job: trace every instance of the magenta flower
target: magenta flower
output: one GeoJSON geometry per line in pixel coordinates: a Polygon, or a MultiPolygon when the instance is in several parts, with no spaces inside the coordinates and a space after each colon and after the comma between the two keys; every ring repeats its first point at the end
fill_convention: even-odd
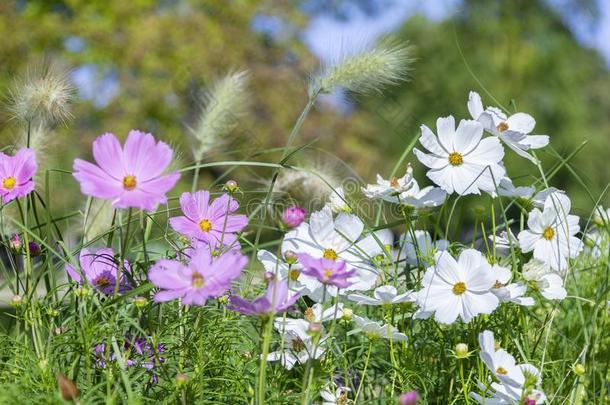
{"type": "Polygon", "coordinates": [[[253,316],[270,315],[280,312],[284,312],[294,305],[300,294],[295,294],[290,297],[288,286],[286,280],[278,280],[275,282],[270,282],[264,295],[257,298],[252,301],[246,300],[238,296],[230,296],[227,309],[247,315],[253,316]]]}
{"type": "Polygon", "coordinates": [[[74,162],[73,169],[75,178],[79,181],[82,193],[97,198],[111,200],[113,208],[137,208],[149,211],[153,211],[158,204],[163,204],[167,202],[166,193],[173,188],[180,177],[179,173],[163,174],[170,164],[173,153],[172,149],[163,142],[156,142],[153,135],[135,130],[130,131],[123,148],[114,134],[107,133],[97,138],[93,143],[93,156],[97,165],[77,158],[74,162]]]}
{"type": "Polygon", "coordinates": [[[354,269],[346,271],[346,262],[339,260],[334,260],[323,258],[316,259],[308,254],[303,253],[299,254],[296,254],[303,268],[301,273],[318,279],[321,283],[334,286],[338,288],[345,288],[354,283],[347,280],[356,275],[356,270],[354,269]]]}
{"type": "MultiPolygon", "coordinates": [[[[81,278],[83,273],[88,283],[106,295],[113,295],[117,284],[117,275],[119,270],[119,266],[115,259],[113,250],[109,248],[102,248],[93,253],[86,249],[82,249],[80,253],[79,259],[81,271],[79,272],[74,266],[67,264],[65,268],[70,277],[81,285],[85,284],[81,278]]],[[[125,293],[133,288],[124,274],[132,272],[129,263],[125,260],[123,266],[122,273],[119,277],[118,286],[118,293],[125,293]]]]}
{"type": "Polygon", "coordinates": [[[208,191],[199,191],[194,193],[183,193],[180,198],[180,205],[184,216],[170,217],[170,225],[176,231],[189,237],[209,244],[212,249],[224,245],[232,246],[237,240],[235,233],[240,231],[247,225],[248,221],[246,215],[232,215],[239,207],[238,202],[226,193],[209,203],[210,195],[208,191]]]}
{"type": "Polygon", "coordinates": [[[21,148],[13,157],[0,152],[0,199],[2,203],[6,203],[16,198],[19,198],[27,195],[34,190],[35,184],[32,178],[37,170],[37,165],[35,153],[32,149],[26,148],[21,148]]]}
{"type": "Polygon", "coordinates": [[[399,398],[399,405],[414,405],[418,402],[419,398],[418,392],[414,390],[411,391],[402,393],[399,398]]]}
{"type": "Polygon", "coordinates": [[[305,219],[307,211],[303,208],[299,206],[295,205],[289,207],[285,209],[282,215],[282,220],[285,225],[292,228],[299,226],[305,219]]]}
{"type": "Polygon", "coordinates": [[[182,298],[182,304],[203,306],[209,298],[214,298],[223,294],[229,289],[231,282],[240,275],[247,262],[247,258],[240,253],[227,252],[217,257],[213,257],[208,248],[197,248],[187,265],[179,261],[164,259],[157,261],[148,274],[149,280],[162,291],[155,293],[154,301],[161,302],[182,298]]]}

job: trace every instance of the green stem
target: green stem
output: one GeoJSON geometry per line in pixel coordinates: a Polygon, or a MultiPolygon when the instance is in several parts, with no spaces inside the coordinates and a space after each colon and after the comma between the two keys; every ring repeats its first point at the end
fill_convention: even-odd
{"type": "Polygon", "coordinates": [[[371,340],[369,343],[369,347],[362,375],[361,381],[360,381],[358,389],[354,398],[354,404],[358,403],[358,399],[365,381],[366,377],[366,373],[370,359],[373,344],[371,340]]]}
{"type": "Polygon", "coordinates": [[[269,351],[270,342],[273,323],[273,317],[270,315],[265,326],[264,325],[263,339],[263,343],[260,368],[259,370],[258,393],[258,405],[263,405],[265,401],[266,373],[267,359],[269,351]]]}

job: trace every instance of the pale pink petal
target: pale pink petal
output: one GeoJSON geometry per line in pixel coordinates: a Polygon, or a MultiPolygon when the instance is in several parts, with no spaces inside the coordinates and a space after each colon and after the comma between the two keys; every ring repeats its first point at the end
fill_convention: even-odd
{"type": "Polygon", "coordinates": [[[123,191],[122,183],[114,179],[97,166],[80,159],[75,159],[73,167],[74,172],[73,175],[80,183],[81,192],[86,195],[104,199],[111,199],[121,194],[123,191]]]}
{"type": "Polygon", "coordinates": [[[111,133],[106,133],[94,140],[92,149],[94,158],[99,167],[109,175],[118,180],[122,181],[123,177],[132,173],[126,173],[123,162],[123,151],[119,142],[115,135],[111,133]]]}

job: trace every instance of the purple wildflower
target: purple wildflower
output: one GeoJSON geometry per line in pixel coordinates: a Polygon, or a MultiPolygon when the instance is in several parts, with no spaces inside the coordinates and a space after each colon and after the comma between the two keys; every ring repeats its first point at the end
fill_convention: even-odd
{"type": "Polygon", "coordinates": [[[299,226],[305,219],[307,212],[305,209],[297,205],[289,207],[285,209],[282,215],[282,220],[285,225],[292,228],[299,226]]]}
{"type": "MultiPolygon", "coordinates": [[[[102,292],[107,295],[113,295],[116,287],[119,264],[115,261],[113,249],[107,248],[103,248],[94,253],[91,252],[87,249],[82,249],[79,258],[80,266],[82,273],[77,270],[71,265],[66,265],[65,268],[70,277],[75,281],[81,284],[85,284],[82,279],[81,275],[83,273],[88,283],[102,292]]],[[[131,269],[128,262],[124,261],[123,268],[123,272],[119,277],[118,293],[124,293],[132,288],[124,273],[131,273],[131,269]]]]}
{"type": "Polygon", "coordinates": [[[270,315],[280,312],[284,312],[294,305],[296,301],[299,297],[298,293],[291,296],[290,295],[287,283],[284,279],[269,283],[265,294],[251,301],[246,300],[238,296],[230,296],[227,309],[247,315],[253,316],[270,315]]]}
{"type": "MultiPolygon", "coordinates": [[[[154,371],[155,365],[165,363],[165,358],[159,356],[165,352],[165,344],[160,344],[155,347],[149,343],[147,339],[143,337],[126,337],[123,346],[126,367],[139,367],[152,372],[152,382],[155,383],[158,381],[158,376],[154,371]]],[[[104,369],[108,363],[116,361],[116,355],[112,349],[107,352],[105,343],[100,343],[94,346],[93,351],[96,367],[104,369]]]]}
{"type": "Polygon", "coordinates": [[[32,178],[37,170],[37,165],[35,153],[32,149],[26,148],[21,148],[13,157],[0,152],[0,199],[2,203],[6,203],[16,198],[19,198],[27,195],[34,190],[35,184],[32,178]]]}
{"type": "Polygon", "coordinates": [[[419,395],[418,395],[417,391],[413,390],[404,393],[400,395],[399,400],[399,405],[415,405],[419,399],[419,395]]]}
{"type": "Polygon", "coordinates": [[[9,242],[9,248],[12,252],[16,253],[20,252],[23,246],[23,242],[19,234],[14,234],[10,237],[9,242]]]}
{"type": "Polygon", "coordinates": [[[248,221],[246,215],[232,215],[239,207],[238,202],[227,194],[224,194],[210,203],[210,193],[204,190],[193,193],[183,193],[180,198],[180,205],[184,216],[170,217],[170,225],[176,231],[196,240],[208,243],[213,249],[222,245],[234,245],[237,239],[235,233],[240,231],[247,225],[248,221]]]}
{"type": "Polygon", "coordinates": [[[334,286],[338,288],[345,288],[354,283],[347,280],[356,274],[356,270],[354,269],[347,271],[345,262],[340,260],[333,260],[324,258],[324,257],[317,259],[308,254],[302,253],[301,254],[297,254],[299,261],[303,267],[302,273],[309,276],[314,277],[324,284],[334,286]]]}
{"type": "Polygon", "coordinates": [[[217,257],[213,257],[208,248],[196,248],[187,266],[179,261],[164,259],[157,261],[150,271],[148,276],[151,282],[162,291],[155,293],[154,301],[161,302],[182,298],[182,303],[186,305],[204,305],[207,300],[224,294],[230,286],[231,282],[240,275],[247,262],[247,258],[242,254],[231,251],[224,253],[217,257]]]}
{"type": "Polygon", "coordinates": [[[149,211],[153,211],[158,204],[163,204],[167,202],[166,193],[173,188],[180,176],[178,173],[162,174],[168,167],[172,159],[173,151],[165,142],[156,142],[153,135],[135,130],[130,131],[123,148],[114,134],[107,133],[97,138],[93,143],[93,156],[97,165],[77,158],[73,164],[74,176],[80,183],[82,193],[97,198],[111,200],[113,208],[137,208],[149,211]]]}

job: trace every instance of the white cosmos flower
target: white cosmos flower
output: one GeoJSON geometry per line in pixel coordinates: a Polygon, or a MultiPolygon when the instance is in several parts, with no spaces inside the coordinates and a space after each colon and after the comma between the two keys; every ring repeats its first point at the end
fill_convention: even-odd
{"type": "Polygon", "coordinates": [[[548,195],[545,201],[543,212],[535,207],[529,214],[527,224],[529,229],[520,232],[518,236],[520,246],[523,253],[534,251],[534,257],[548,264],[553,270],[565,270],[568,265],[567,258],[576,258],[582,249],[582,242],[574,236],[580,229],[577,216],[569,214],[571,206],[569,198],[563,193],[556,192],[548,195]]]}
{"type": "Polygon", "coordinates": [[[543,403],[546,399],[545,395],[539,388],[541,381],[541,376],[539,370],[531,364],[517,364],[513,356],[501,348],[497,349],[495,342],[493,333],[487,330],[479,334],[479,342],[481,350],[480,354],[480,358],[500,383],[492,382],[490,390],[483,384],[479,382],[478,385],[483,391],[486,396],[491,394],[491,397],[482,397],[481,395],[471,392],[469,395],[479,403],[484,404],[521,404],[525,394],[526,398],[536,400],[535,404],[543,403]]]}
{"type": "Polygon", "coordinates": [[[509,117],[497,107],[488,107],[484,110],[481,98],[479,94],[471,91],[469,95],[468,108],[472,118],[480,122],[485,128],[485,130],[501,139],[504,143],[519,155],[526,158],[535,163],[537,162],[535,158],[528,153],[527,150],[541,148],[549,144],[549,137],[546,135],[527,135],[535,128],[535,122],[534,118],[527,114],[518,112],[509,117]]]}
{"type": "Polygon", "coordinates": [[[481,333],[480,332],[478,339],[481,350],[479,354],[480,358],[496,378],[500,379],[502,381],[513,381],[518,378],[520,371],[513,356],[501,348],[496,349],[496,345],[493,333],[487,330],[481,333]]]}
{"type": "Polygon", "coordinates": [[[361,317],[354,314],[352,318],[364,334],[368,337],[383,338],[388,339],[391,337],[393,341],[405,341],[409,338],[404,334],[399,332],[394,326],[389,325],[383,325],[379,323],[366,318],[361,317]]]}
{"type": "MultiPolygon", "coordinates": [[[[354,283],[341,292],[358,290],[363,291],[372,289],[379,273],[371,263],[371,259],[383,252],[383,247],[372,235],[362,236],[365,224],[355,215],[343,212],[334,219],[330,207],[324,207],[323,209],[311,214],[309,223],[304,222],[296,228],[285,235],[281,250],[284,255],[288,250],[297,253],[306,253],[316,258],[324,257],[333,260],[344,260],[347,264],[347,270],[355,269],[357,273],[352,279],[354,283]]],[[[314,300],[318,302],[322,300],[324,288],[323,284],[316,280],[310,281],[301,274],[303,284],[305,284],[309,291],[308,295],[314,300]]],[[[338,289],[329,285],[326,290],[328,297],[336,295],[338,289]]]]}
{"type": "Polygon", "coordinates": [[[418,266],[429,267],[434,261],[434,254],[438,251],[447,250],[449,246],[448,240],[440,239],[434,242],[427,230],[416,230],[412,233],[407,233],[402,235],[400,239],[400,245],[402,248],[398,258],[413,266],[418,266]]]}
{"type": "Polygon", "coordinates": [[[561,194],[565,195],[564,191],[553,187],[549,187],[540,191],[534,195],[533,194],[532,200],[533,206],[537,208],[544,208],[545,203],[550,194],[557,194],[557,195],[561,194]]]}
{"type": "Polygon", "coordinates": [[[456,193],[460,195],[473,194],[480,194],[481,189],[495,196],[497,187],[501,179],[505,176],[506,172],[501,162],[504,155],[504,151],[497,137],[489,137],[482,140],[483,128],[479,122],[470,120],[461,120],[456,131],[454,118],[450,116],[437,119],[438,137],[426,126],[422,125],[422,135],[418,141],[431,153],[426,154],[415,148],[414,152],[422,164],[430,168],[427,175],[432,181],[448,193],[456,193]]]}
{"type": "Polygon", "coordinates": [[[322,337],[316,347],[312,338],[308,332],[309,322],[301,319],[290,319],[276,318],[274,325],[275,329],[281,334],[284,342],[283,351],[276,351],[268,354],[267,361],[280,361],[283,367],[290,371],[296,364],[304,364],[311,359],[319,359],[326,351],[325,345],[327,336],[322,337]]]}
{"type": "Polygon", "coordinates": [[[398,294],[397,289],[393,286],[389,285],[385,285],[376,288],[373,294],[375,297],[371,297],[360,294],[350,294],[346,297],[352,301],[367,305],[389,305],[404,302],[415,302],[416,300],[415,294],[410,290],[402,294],[398,294]]]}
{"type": "Polygon", "coordinates": [[[490,314],[497,308],[499,301],[495,294],[491,291],[496,281],[490,266],[481,253],[473,249],[464,249],[456,261],[448,251],[437,252],[435,256],[435,264],[427,269],[422,281],[423,288],[418,294],[418,303],[421,308],[421,316],[429,315],[434,312],[436,321],[446,324],[454,323],[459,316],[464,322],[468,322],[478,314],[490,314]]]}
{"type": "Polygon", "coordinates": [[[326,206],[330,208],[332,212],[336,213],[343,212],[351,212],[351,209],[348,204],[343,187],[340,186],[330,192],[328,203],[327,201],[326,206]]]}
{"type": "Polygon", "coordinates": [[[568,295],[563,285],[563,280],[560,275],[553,271],[548,264],[538,260],[533,259],[524,265],[522,275],[525,280],[532,282],[544,298],[551,300],[555,299],[562,300],[568,295]]]}
{"type": "Polygon", "coordinates": [[[489,238],[495,244],[496,250],[496,254],[499,256],[506,256],[510,254],[511,246],[515,248],[519,248],[519,243],[517,238],[508,227],[508,231],[501,231],[499,235],[490,235],[489,238]]]}
{"type": "Polygon", "coordinates": [[[412,167],[408,165],[406,173],[402,178],[393,177],[389,180],[385,180],[379,175],[377,175],[377,185],[369,184],[366,188],[362,188],[364,195],[370,199],[378,199],[394,203],[412,206],[418,208],[439,206],[444,202],[446,195],[445,191],[437,187],[429,186],[421,189],[412,174],[412,167]]]}
{"type": "Polygon", "coordinates": [[[528,198],[532,196],[535,190],[533,187],[527,186],[521,186],[515,187],[513,184],[511,178],[505,177],[501,179],[498,188],[498,193],[500,196],[512,198],[528,198]]]}
{"type": "Polygon", "coordinates": [[[609,224],[610,224],[610,208],[604,209],[604,207],[600,205],[598,205],[595,210],[594,212],[593,221],[597,227],[602,227],[609,224]]]}
{"type": "Polygon", "coordinates": [[[316,288],[318,285],[312,282],[316,279],[305,275],[301,275],[301,265],[297,262],[290,265],[285,260],[277,258],[274,254],[266,250],[262,249],[258,251],[257,256],[258,260],[262,263],[266,271],[278,275],[280,279],[287,280],[287,283],[290,290],[295,291],[299,291],[304,295],[309,295],[311,288],[316,288]]]}
{"type": "Polygon", "coordinates": [[[512,277],[512,273],[509,268],[494,264],[492,267],[492,272],[496,281],[491,291],[499,298],[500,302],[511,302],[519,305],[528,306],[532,306],[535,302],[533,298],[524,296],[527,291],[527,286],[522,283],[509,283],[512,277]]]}
{"type": "Polygon", "coordinates": [[[316,303],[311,307],[307,308],[304,312],[304,318],[308,321],[314,323],[321,323],[333,320],[334,319],[339,319],[344,315],[343,307],[343,303],[338,303],[332,306],[325,310],[323,309],[323,305],[320,303],[316,303]]]}
{"type": "Polygon", "coordinates": [[[320,395],[323,400],[322,405],[344,405],[348,403],[348,394],[352,389],[345,387],[339,387],[334,390],[334,387],[330,386],[320,391],[320,395]]]}

